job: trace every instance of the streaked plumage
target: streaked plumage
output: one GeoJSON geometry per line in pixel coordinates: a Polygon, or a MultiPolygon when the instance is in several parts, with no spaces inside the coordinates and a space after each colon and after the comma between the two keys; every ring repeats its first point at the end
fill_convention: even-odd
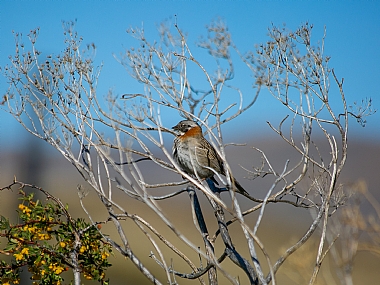
{"type": "MultiPolygon", "coordinates": [[[[213,171],[207,167],[214,169],[218,173],[225,175],[223,164],[223,161],[217,153],[214,148],[203,136],[201,127],[196,122],[189,120],[182,120],[178,124],[172,128],[177,131],[177,135],[174,140],[173,149],[173,157],[181,168],[188,174],[196,176],[195,172],[197,173],[198,177],[202,179],[211,178],[216,182],[213,171]]],[[[236,187],[237,191],[247,196],[248,194],[241,185],[237,182],[235,178],[231,177],[233,183],[236,187]]]]}

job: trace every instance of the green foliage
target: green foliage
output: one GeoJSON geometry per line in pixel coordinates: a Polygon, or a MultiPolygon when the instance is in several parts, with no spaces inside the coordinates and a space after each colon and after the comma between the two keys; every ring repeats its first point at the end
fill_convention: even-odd
{"type": "Polygon", "coordinates": [[[105,279],[105,270],[111,265],[108,261],[111,251],[111,246],[105,242],[97,228],[81,219],[73,220],[66,208],[56,199],[49,194],[46,196],[54,201],[44,205],[38,200],[34,200],[33,194],[26,195],[22,185],[19,192],[20,202],[18,206],[18,223],[12,224],[7,217],[0,216],[0,236],[7,240],[5,247],[0,250],[0,254],[4,256],[12,256],[11,260],[7,262],[2,259],[0,263],[0,278],[1,284],[19,284],[20,280],[19,275],[21,269],[26,267],[32,275],[33,284],[62,284],[63,280],[61,274],[71,269],[78,271],[88,280],[96,280],[104,284],[109,284],[105,279]]]}

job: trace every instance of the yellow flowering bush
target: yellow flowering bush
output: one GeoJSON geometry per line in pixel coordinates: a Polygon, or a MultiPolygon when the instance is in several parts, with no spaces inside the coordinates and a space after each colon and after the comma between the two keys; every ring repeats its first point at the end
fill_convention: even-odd
{"type": "Polygon", "coordinates": [[[48,193],[48,197],[54,201],[44,205],[38,200],[34,201],[33,193],[27,196],[20,186],[20,202],[18,206],[18,224],[11,224],[6,217],[0,216],[0,237],[8,239],[5,247],[0,250],[0,284],[20,284],[19,273],[25,266],[32,274],[32,280],[34,285],[63,284],[62,272],[72,269],[78,269],[86,280],[98,280],[102,284],[109,284],[105,279],[105,270],[111,265],[108,261],[112,247],[104,241],[96,226],[88,224],[82,219],[73,220],[67,210],[69,208],[63,206],[58,199],[54,198],[48,193]],[[2,255],[12,256],[12,262],[6,262],[2,255]]]}

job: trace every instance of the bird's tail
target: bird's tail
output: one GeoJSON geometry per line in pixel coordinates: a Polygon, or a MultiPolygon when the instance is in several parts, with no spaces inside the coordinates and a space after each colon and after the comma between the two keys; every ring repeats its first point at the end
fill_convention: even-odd
{"type": "Polygon", "coordinates": [[[245,196],[249,195],[247,196],[250,196],[247,191],[243,188],[237,180],[233,177],[232,182],[233,180],[233,183],[236,188],[237,192],[238,192],[243,195],[245,196]]]}

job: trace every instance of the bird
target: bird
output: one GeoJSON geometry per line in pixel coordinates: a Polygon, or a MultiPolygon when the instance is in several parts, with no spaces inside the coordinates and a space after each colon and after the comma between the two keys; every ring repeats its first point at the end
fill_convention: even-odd
{"type": "MultiPolygon", "coordinates": [[[[209,178],[217,183],[214,177],[215,172],[224,175],[226,175],[223,164],[223,161],[213,146],[204,138],[201,127],[194,121],[190,120],[182,120],[177,125],[171,128],[177,133],[173,144],[173,157],[182,170],[188,174],[199,177],[201,179],[205,179],[209,178]]],[[[249,195],[246,191],[234,177],[231,175],[232,184],[236,186],[237,192],[245,196],[249,195]]]]}

